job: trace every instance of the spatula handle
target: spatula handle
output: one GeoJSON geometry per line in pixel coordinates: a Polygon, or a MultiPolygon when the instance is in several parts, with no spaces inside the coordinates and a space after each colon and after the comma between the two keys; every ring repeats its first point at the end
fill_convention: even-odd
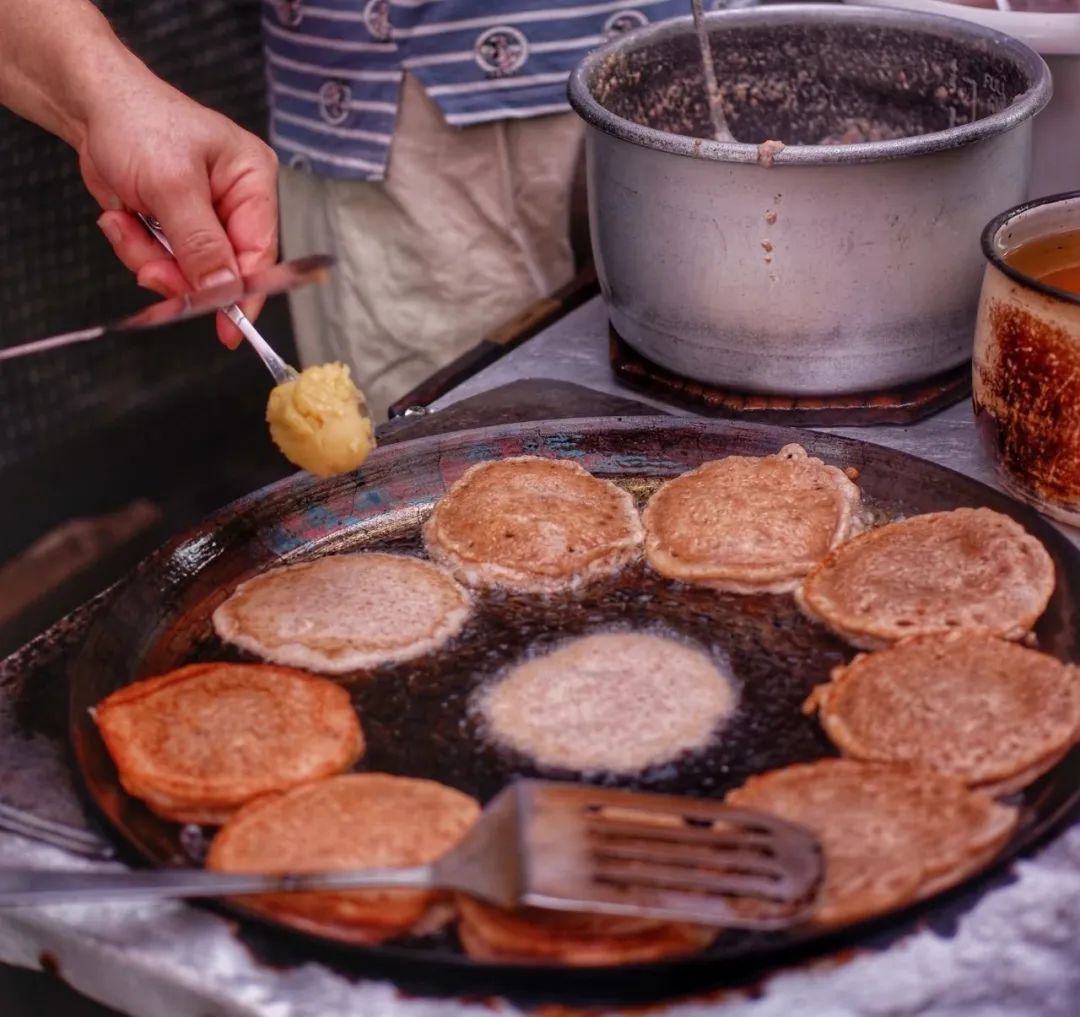
{"type": "Polygon", "coordinates": [[[306,874],[267,875],[184,869],[121,871],[72,871],[29,869],[0,870],[0,907],[53,905],[101,900],[122,900],[220,897],[252,894],[394,888],[426,889],[433,887],[433,872],[429,866],[399,869],[377,869],[306,874]]]}

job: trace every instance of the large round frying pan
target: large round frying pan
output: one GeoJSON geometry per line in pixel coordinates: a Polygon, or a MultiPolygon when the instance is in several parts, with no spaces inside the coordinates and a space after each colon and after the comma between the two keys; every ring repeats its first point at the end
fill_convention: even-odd
{"type": "MultiPolygon", "coordinates": [[[[421,554],[416,530],[430,505],[471,465],[482,460],[525,454],[571,458],[594,473],[624,484],[643,498],[662,480],[711,459],[731,454],[767,454],[795,441],[834,465],[857,468],[865,498],[883,518],[974,505],[1008,513],[1042,541],[1057,563],[1057,590],[1036,631],[1040,647],[1068,661],[1080,658],[1080,552],[1032,510],[957,473],[879,446],[828,435],[734,423],[639,417],[565,420],[502,426],[407,441],[376,452],[358,473],[324,482],[298,476],[242,500],[148,558],[112,599],[72,666],[70,723],[75,755],[89,794],[123,840],[154,866],[197,864],[210,832],[164,822],[124,792],[88,711],[105,696],[128,683],[197,659],[244,659],[218,642],[209,615],[239,581],[282,562],[367,546],[421,554]]],[[[799,712],[806,693],[853,652],[799,614],[789,596],[736,597],[676,586],[650,576],[643,568],[577,596],[545,602],[525,597],[483,597],[474,619],[451,645],[418,661],[347,678],[370,746],[360,768],[435,778],[486,800],[516,774],[537,774],[527,761],[486,743],[468,708],[469,692],[527,652],[572,635],[615,626],[643,627],[689,638],[730,662],[741,689],[741,709],[717,744],[623,784],[716,797],[758,771],[831,753],[814,720],[799,712]]],[[[1013,838],[975,879],[982,878],[1051,829],[1080,799],[1079,749],[1017,798],[1024,818],[1013,838]]],[[[701,956],[657,965],[658,971],[704,969],[719,979],[812,946],[813,933],[802,931],[767,935],[728,932],[701,956]]],[[[343,948],[416,969],[459,968],[490,978],[493,966],[467,959],[450,930],[434,938],[343,948]]],[[[851,941],[866,930],[849,929],[843,935],[851,941]]]]}

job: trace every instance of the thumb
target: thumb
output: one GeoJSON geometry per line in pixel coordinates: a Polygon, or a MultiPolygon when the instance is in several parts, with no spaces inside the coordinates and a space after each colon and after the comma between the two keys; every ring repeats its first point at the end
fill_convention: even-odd
{"type": "Polygon", "coordinates": [[[156,194],[152,214],[157,218],[184,275],[194,288],[203,288],[228,282],[238,277],[238,267],[233,247],[213,207],[206,180],[204,175],[199,185],[188,179],[156,194]]]}
{"type": "Polygon", "coordinates": [[[103,178],[93,161],[85,151],[80,151],[79,156],[80,171],[87,189],[102,209],[115,211],[124,208],[121,200],[103,178]]]}

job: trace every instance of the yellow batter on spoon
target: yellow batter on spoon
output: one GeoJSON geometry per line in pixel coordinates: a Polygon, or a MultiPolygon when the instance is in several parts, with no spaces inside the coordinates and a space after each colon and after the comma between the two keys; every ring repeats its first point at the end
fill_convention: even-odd
{"type": "Polygon", "coordinates": [[[373,425],[364,408],[363,397],[351,380],[348,367],[340,362],[309,367],[300,373],[296,379],[279,385],[271,391],[267,408],[267,419],[273,441],[290,461],[313,474],[324,477],[352,471],[363,463],[376,444],[373,425]]]}

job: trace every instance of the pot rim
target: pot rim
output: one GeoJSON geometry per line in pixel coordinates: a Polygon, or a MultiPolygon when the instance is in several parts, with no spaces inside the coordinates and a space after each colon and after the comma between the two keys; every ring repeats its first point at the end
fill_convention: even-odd
{"type": "Polygon", "coordinates": [[[1010,222],[1032,210],[1046,205],[1062,203],[1068,201],[1080,201],[1080,189],[1028,200],[997,215],[985,226],[981,236],[982,251],[989,264],[1016,283],[1050,298],[1080,307],[1080,295],[1048,285],[1022,272],[1009,264],[996,248],[994,241],[997,236],[1010,222]]]}
{"type": "MultiPolygon", "coordinates": [[[[1009,132],[1045,108],[1052,95],[1052,80],[1046,62],[1031,47],[1003,33],[963,19],[896,8],[867,7],[844,4],[798,3],[711,12],[705,15],[710,30],[775,23],[785,25],[830,23],[918,30],[934,35],[985,43],[1013,58],[1033,84],[1004,109],[971,123],[908,138],[833,146],[811,145],[787,146],[772,157],[775,166],[856,164],[914,157],[953,149],[1009,132]]],[[[588,125],[614,137],[645,148],[697,159],[731,163],[758,163],[758,143],[724,142],[670,133],[639,125],[610,112],[593,95],[589,85],[597,69],[609,56],[694,31],[692,16],[686,16],[638,27],[588,54],[572,72],[567,89],[570,105],[588,125]]]]}

